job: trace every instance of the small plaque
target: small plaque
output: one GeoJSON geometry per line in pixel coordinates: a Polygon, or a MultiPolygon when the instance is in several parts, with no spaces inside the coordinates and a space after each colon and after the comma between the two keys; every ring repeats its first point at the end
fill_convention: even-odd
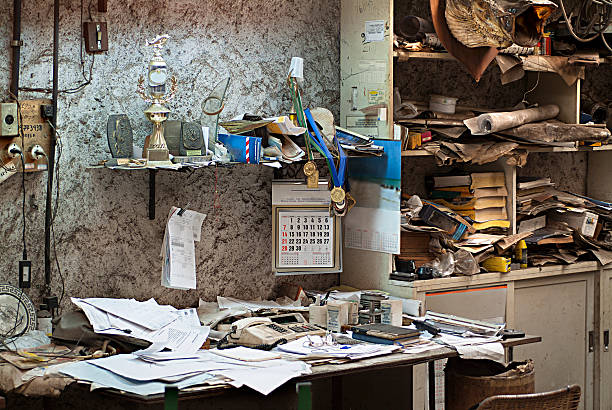
{"type": "Polygon", "coordinates": [[[131,124],[127,115],[123,114],[117,115],[110,115],[107,124],[107,137],[111,154],[113,158],[131,158],[133,155],[133,137],[131,124]]]}

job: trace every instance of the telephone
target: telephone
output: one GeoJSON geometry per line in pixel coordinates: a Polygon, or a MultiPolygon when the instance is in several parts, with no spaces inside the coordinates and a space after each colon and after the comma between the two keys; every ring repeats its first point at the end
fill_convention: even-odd
{"type": "MultiPolygon", "coordinates": [[[[240,319],[232,324],[232,330],[228,336],[229,342],[246,346],[268,345],[276,342],[281,339],[289,341],[294,340],[307,335],[325,335],[326,331],[315,326],[308,324],[300,314],[293,314],[295,320],[292,324],[274,322],[275,317],[256,317],[240,319]]],[[[284,320],[288,315],[280,315],[284,320]]]]}

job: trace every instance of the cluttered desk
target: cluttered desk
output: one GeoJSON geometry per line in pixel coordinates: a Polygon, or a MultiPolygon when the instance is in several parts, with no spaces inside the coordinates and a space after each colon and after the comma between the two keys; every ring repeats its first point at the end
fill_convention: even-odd
{"type": "MultiPolygon", "coordinates": [[[[0,379],[4,390],[12,390],[24,395],[58,396],[66,386],[78,381],[78,391],[89,389],[95,395],[99,389],[107,395],[142,404],[153,404],[172,399],[171,391],[176,391],[176,401],[230,394],[233,388],[243,387],[256,391],[262,399],[287,383],[305,383],[326,379],[332,382],[332,408],[341,408],[343,383],[342,376],[429,363],[429,402],[434,403],[435,381],[433,361],[454,357],[485,358],[501,361],[511,360],[513,347],[541,341],[540,337],[508,332],[502,326],[429,312],[423,317],[414,317],[400,311],[381,316],[383,323],[359,323],[358,316],[351,315],[353,307],[364,313],[374,292],[329,292],[325,294],[309,293],[314,300],[326,299],[325,304],[320,302],[302,306],[299,299],[281,304],[274,301],[249,301],[219,297],[217,303],[202,303],[198,309],[179,310],[167,305],[159,305],[153,299],[143,302],[125,299],[89,298],[71,300],[81,311],[63,315],[56,321],[52,342],[44,334],[30,333],[11,342],[9,351],[1,352],[0,379]],[[313,324],[322,309],[327,310],[324,324],[313,324]],[[7,383],[13,383],[13,389],[6,389],[7,383]]],[[[383,301],[386,295],[377,294],[383,301]]]]}

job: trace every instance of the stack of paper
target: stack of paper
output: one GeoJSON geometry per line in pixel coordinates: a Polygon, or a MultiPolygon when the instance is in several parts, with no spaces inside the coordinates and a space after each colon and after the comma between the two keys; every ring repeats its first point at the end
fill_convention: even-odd
{"type": "Polygon", "coordinates": [[[119,355],[78,363],[70,364],[60,369],[61,373],[102,386],[112,387],[141,394],[161,394],[168,382],[180,388],[204,383],[216,376],[231,379],[230,384],[237,387],[246,385],[263,394],[267,394],[294,377],[310,373],[310,366],[300,361],[290,361],[276,358],[277,354],[257,351],[242,347],[239,352],[215,354],[211,351],[200,351],[192,355],[183,355],[162,353],[157,355],[129,354],[119,355]],[[258,361],[240,359],[250,359],[257,358],[258,361]],[[224,357],[228,355],[239,358],[224,357]]]}
{"type": "Polygon", "coordinates": [[[354,360],[388,354],[399,350],[400,346],[361,343],[348,345],[338,344],[325,344],[320,336],[311,336],[301,338],[285,344],[280,345],[276,348],[284,352],[300,355],[305,359],[322,358],[344,358],[354,360]]]}
{"type": "Polygon", "coordinates": [[[146,352],[157,352],[166,348],[176,352],[191,353],[196,351],[203,345],[207,338],[210,330],[209,326],[201,326],[199,320],[196,309],[178,310],[171,306],[158,304],[153,298],[143,303],[132,299],[93,298],[85,299],[71,298],[72,302],[82,309],[87,317],[96,333],[130,336],[148,341],[152,343],[146,352]]]}

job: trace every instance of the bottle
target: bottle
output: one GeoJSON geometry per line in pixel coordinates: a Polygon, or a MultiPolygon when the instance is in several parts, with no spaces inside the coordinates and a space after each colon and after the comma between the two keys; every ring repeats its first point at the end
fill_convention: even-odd
{"type": "Polygon", "coordinates": [[[523,268],[527,268],[527,248],[525,240],[521,240],[515,245],[514,252],[514,262],[520,264],[520,268],[523,269],[523,268]]]}

